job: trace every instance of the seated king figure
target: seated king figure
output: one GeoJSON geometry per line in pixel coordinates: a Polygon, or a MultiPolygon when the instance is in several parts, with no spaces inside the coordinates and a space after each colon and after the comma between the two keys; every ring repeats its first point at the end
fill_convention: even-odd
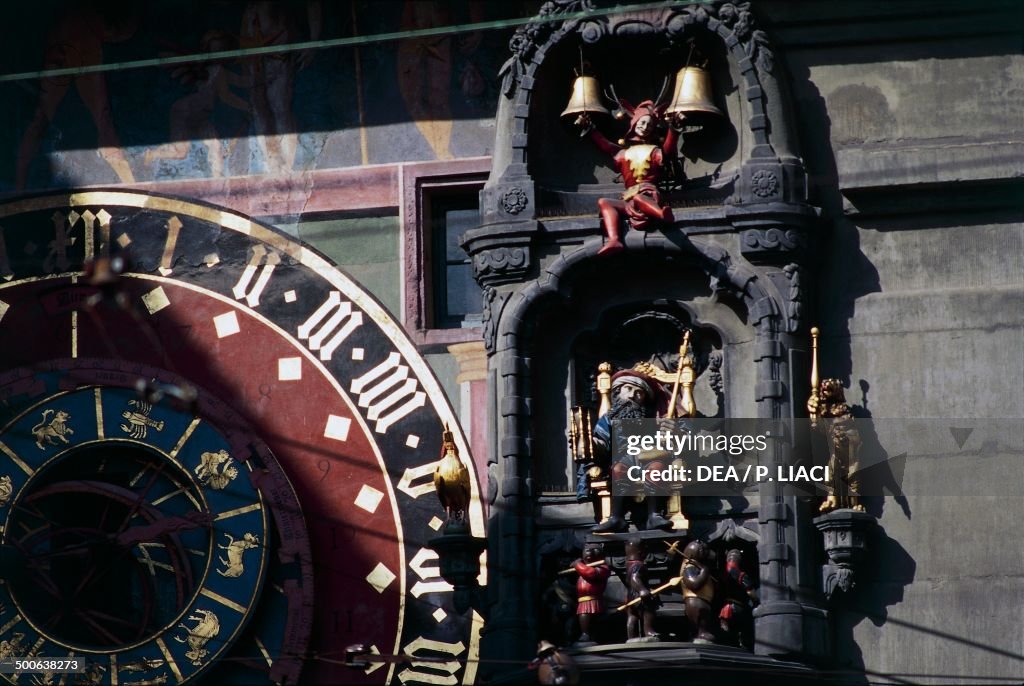
{"type": "MultiPolygon", "coordinates": [[[[636,465],[646,470],[661,470],[665,466],[658,460],[641,460],[640,456],[623,455],[611,465],[614,452],[612,442],[612,421],[622,419],[657,419],[668,403],[668,397],[660,383],[647,375],[634,370],[623,370],[614,374],[611,381],[612,403],[611,409],[599,418],[593,430],[593,440],[596,461],[604,467],[610,466],[610,472],[613,479],[626,479],[629,468],[636,465]]],[[[656,494],[645,481],[643,504],[641,508],[633,508],[632,520],[638,529],[669,529],[673,524],[662,515],[668,497],[656,494]]],[[[629,496],[612,496],[610,516],[591,530],[596,533],[624,532],[629,528],[625,517],[629,496]]]]}

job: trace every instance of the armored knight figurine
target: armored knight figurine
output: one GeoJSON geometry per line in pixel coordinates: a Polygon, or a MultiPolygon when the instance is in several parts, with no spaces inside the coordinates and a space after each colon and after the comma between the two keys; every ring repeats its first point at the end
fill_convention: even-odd
{"type": "Polygon", "coordinates": [[[572,686],[579,683],[579,669],[572,657],[547,640],[541,640],[538,645],[537,657],[529,665],[529,669],[537,671],[537,682],[543,686],[572,686]]]}
{"type": "Polygon", "coordinates": [[[670,127],[663,137],[659,129],[665,115],[665,106],[647,100],[634,107],[619,98],[621,109],[630,116],[629,128],[625,136],[617,143],[610,142],[593,124],[589,115],[585,112],[576,119],[576,123],[601,151],[611,156],[622,177],[625,189],[620,199],[601,198],[597,201],[607,242],[597,254],[602,255],[623,251],[621,219],[625,218],[633,229],[647,231],[659,224],[671,224],[674,220],[672,210],[662,198],[657,185],[670,161],[677,156],[678,126],[682,125],[682,115],[672,115],[670,127]]]}
{"type": "Polygon", "coordinates": [[[717,581],[712,572],[713,553],[703,541],[695,540],[687,544],[683,552],[684,561],[681,572],[686,615],[695,643],[711,643],[715,638],[713,623],[713,605],[716,593],[715,585],[717,581]]]}
{"type": "Polygon", "coordinates": [[[656,641],[660,638],[654,628],[656,612],[661,603],[648,586],[648,574],[645,560],[646,554],[642,541],[634,538],[627,542],[625,547],[626,557],[627,601],[627,641],[656,641]]]}
{"type": "Polygon", "coordinates": [[[726,562],[725,573],[722,578],[722,593],[725,599],[719,614],[720,626],[725,637],[731,642],[749,649],[752,644],[752,631],[753,627],[751,607],[757,604],[758,598],[753,579],[742,568],[742,552],[738,549],[729,549],[726,554],[726,562]]]}
{"type": "Polygon", "coordinates": [[[864,511],[864,507],[860,502],[857,472],[859,468],[859,454],[862,442],[852,414],[846,401],[842,385],[838,379],[823,379],[817,392],[812,394],[806,405],[813,425],[824,433],[828,442],[830,481],[828,485],[828,495],[819,509],[822,513],[842,508],[864,511]]]}
{"type": "Polygon", "coordinates": [[[579,577],[577,583],[578,602],[576,610],[581,630],[580,643],[588,643],[593,641],[591,634],[594,618],[603,615],[605,609],[604,595],[611,572],[610,567],[604,563],[602,548],[599,544],[590,543],[584,547],[582,559],[576,560],[573,566],[579,577]]]}

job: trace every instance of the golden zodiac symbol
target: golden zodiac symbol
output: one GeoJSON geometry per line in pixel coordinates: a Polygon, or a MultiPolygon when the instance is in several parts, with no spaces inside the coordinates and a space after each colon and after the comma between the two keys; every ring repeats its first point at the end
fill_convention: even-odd
{"type": "Polygon", "coordinates": [[[144,672],[162,667],[165,663],[164,659],[154,658],[147,658],[134,662],[124,663],[118,667],[118,672],[131,673],[144,672]]]}
{"type": "Polygon", "coordinates": [[[103,676],[107,668],[103,665],[95,663],[89,663],[84,674],[74,683],[81,686],[99,686],[103,681],[103,676]]]}
{"type": "Polygon", "coordinates": [[[15,632],[10,640],[6,640],[0,641],[0,660],[5,660],[9,658],[21,656],[25,649],[22,642],[25,637],[24,633],[15,632]]]}
{"type": "Polygon", "coordinates": [[[156,677],[143,679],[139,681],[124,682],[124,686],[161,686],[167,683],[168,678],[168,674],[164,673],[156,677]]]}
{"type": "Polygon", "coordinates": [[[13,488],[12,481],[10,476],[5,475],[0,478],[0,507],[4,507],[8,504],[13,492],[13,488]]]}
{"type": "Polygon", "coordinates": [[[251,533],[245,533],[242,539],[236,541],[230,534],[224,533],[228,540],[228,545],[218,545],[218,548],[227,550],[227,560],[219,557],[220,562],[226,566],[224,570],[217,570],[223,577],[234,578],[240,577],[244,572],[243,555],[246,550],[257,548],[259,543],[258,537],[251,533]]]}
{"type": "Polygon", "coordinates": [[[44,442],[48,445],[55,445],[58,440],[65,444],[69,443],[66,436],[75,432],[65,424],[70,420],[70,416],[67,412],[60,410],[47,409],[42,412],[42,421],[30,430],[35,438],[37,447],[43,451],[46,447],[44,442]],[[48,419],[49,414],[53,419],[48,419]]]}
{"type": "Polygon", "coordinates": [[[194,614],[189,616],[187,620],[197,622],[193,627],[189,627],[182,623],[177,626],[186,630],[187,634],[185,638],[177,636],[172,637],[178,642],[187,644],[190,648],[184,655],[190,660],[194,666],[201,666],[203,658],[208,655],[209,651],[205,649],[205,645],[219,634],[220,627],[218,618],[212,611],[196,609],[194,614]]]}
{"type": "Polygon", "coordinates": [[[127,410],[122,413],[122,417],[129,421],[130,426],[125,424],[120,425],[121,429],[135,439],[145,439],[147,436],[148,428],[153,428],[158,432],[163,430],[164,426],[164,422],[151,419],[149,415],[152,409],[152,405],[141,401],[133,400],[128,400],[129,407],[135,407],[135,411],[127,410]]]}
{"type": "Polygon", "coordinates": [[[238,474],[238,470],[233,464],[233,458],[223,449],[215,453],[211,452],[202,453],[200,465],[195,468],[194,472],[201,483],[215,490],[223,490],[238,474]]]}

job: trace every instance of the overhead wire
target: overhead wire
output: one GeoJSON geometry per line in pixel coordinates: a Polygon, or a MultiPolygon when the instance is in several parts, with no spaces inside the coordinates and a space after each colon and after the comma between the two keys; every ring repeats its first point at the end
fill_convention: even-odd
{"type": "Polygon", "coordinates": [[[0,83],[66,76],[70,76],[195,63],[334,48],[357,47],[379,43],[512,28],[532,24],[542,24],[607,16],[621,13],[661,9],[684,5],[711,4],[712,0],[661,0],[626,6],[561,13],[525,18],[495,20],[379,33],[363,36],[355,36],[232,49],[109,63],[21,72],[0,75],[0,83]]]}

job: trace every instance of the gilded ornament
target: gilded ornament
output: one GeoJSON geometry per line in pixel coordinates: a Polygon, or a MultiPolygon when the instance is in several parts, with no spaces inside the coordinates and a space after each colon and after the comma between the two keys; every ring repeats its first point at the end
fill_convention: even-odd
{"type": "Polygon", "coordinates": [[[210,640],[216,638],[220,630],[220,621],[213,612],[208,610],[196,609],[193,614],[189,616],[187,620],[197,622],[194,626],[190,627],[181,622],[177,626],[187,631],[185,637],[174,636],[174,640],[188,645],[189,649],[185,654],[194,666],[200,666],[209,652],[205,647],[210,640]]]}
{"type": "Polygon", "coordinates": [[[202,452],[200,465],[195,468],[194,473],[202,484],[214,490],[223,490],[238,474],[238,470],[233,464],[233,458],[223,449],[217,452],[202,452]]]}
{"type": "Polygon", "coordinates": [[[244,574],[243,557],[245,551],[259,547],[259,538],[251,533],[245,533],[242,539],[236,540],[229,534],[225,533],[228,543],[227,545],[218,545],[219,548],[227,551],[227,559],[218,558],[226,569],[216,571],[223,576],[230,578],[236,578],[244,574]]]}
{"type": "Polygon", "coordinates": [[[47,409],[42,412],[42,419],[40,423],[34,426],[31,430],[38,448],[44,450],[47,445],[55,445],[58,441],[69,444],[66,436],[75,433],[67,424],[70,419],[69,413],[59,410],[47,409]]]}

